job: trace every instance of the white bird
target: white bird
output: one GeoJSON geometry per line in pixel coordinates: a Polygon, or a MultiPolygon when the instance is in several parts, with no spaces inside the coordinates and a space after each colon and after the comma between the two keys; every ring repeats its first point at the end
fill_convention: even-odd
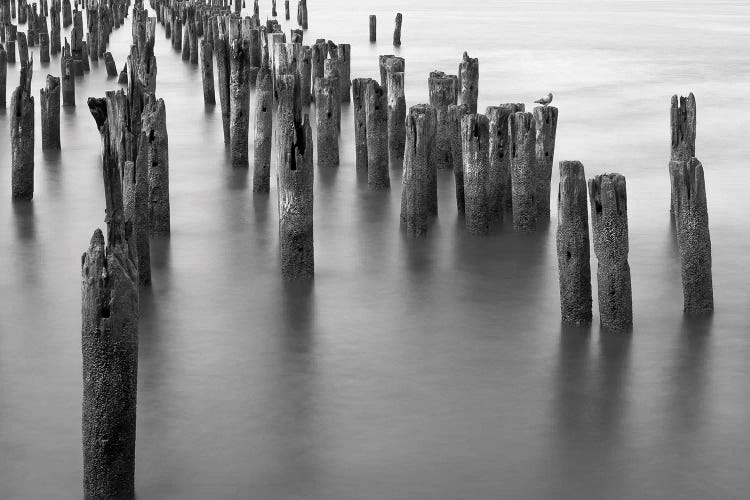
{"type": "Polygon", "coordinates": [[[548,95],[533,102],[544,105],[545,106],[549,105],[552,101],[553,99],[553,95],[552,93],[548,93],[548,95]]]}

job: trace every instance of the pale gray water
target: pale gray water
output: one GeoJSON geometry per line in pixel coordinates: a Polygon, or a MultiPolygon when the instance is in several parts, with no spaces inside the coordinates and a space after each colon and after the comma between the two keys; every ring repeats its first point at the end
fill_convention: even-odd
{"type": "MultiPolygon", "coordinates": [[[[551,89],[560,112],[556,159],[580,159],[589,176],[615,170],[627,176],[635,324],[633,336],[601,335],[598,327],[577,331],[561,329],[553,225],[531,237],[504,230],[482,239],[466,236],[456,214],[451,173],[440,174],[440,217],[427,239],[411,242],[399,233],[400,178],[394,173],[391,193],[372,193],[355,175],[351,107],[343,111],[342,164],[336,171],[316,172],[315,232],[316,276],[313,286],[283,286],[279,277],[275,180],[270,197],[252,196],[249,173],[230,169],[221,140],[220,109],[204,111],[198,69],[181,61],[157,27],[158,93],[167,103],[171,166],[172,238],[153,245],[153,288],[142,293],[136,486],[139,499],[350,499],[639,498],[746,499],[750,453],[749,239],[746,232],[750,116],[743,111],[750,82],[750,5],[740,1],[583,1],[539,2],[382,0],[374,11],[363,2],[311,0],[308,41],[322,37],[353,44],[353,77],[377,75],[377,53],[391,53],[392,20],[398,8],[405,14],[401,55],[406,58],[408,104],[427,100],[426,76],[432,68],[455,72],[463,50],[480,59],[480,108],[504,102],[531,102],[551,89]],[[713,244],[716,314],[711,320],[684,320],[678,260],[668,226],[669,96],[694,91],[698,101],[698,156],[705,166],[713,244]],[[367,43],[367,14],[379,14],[379,45],[367,43]]],[[[80,258],[94,229],[103,225],[104,204],[97,133],[84,99],[116,87],[101,63],[77,86],[78,108],[62,113],[62,153],[42,153],[37,115],[36,192],[32,203],[11,203],[8,113],[0,112],[0,334],[0,499],[80,498],[82,477],[81,450],[80,258]]],[[[112,36],[112,53],[121,69],[130,37],[129,21],[112,36]]],[[[47,67],[35,68],[36,88],[47,73],[60,74],[58,57],[47,67]]]]}

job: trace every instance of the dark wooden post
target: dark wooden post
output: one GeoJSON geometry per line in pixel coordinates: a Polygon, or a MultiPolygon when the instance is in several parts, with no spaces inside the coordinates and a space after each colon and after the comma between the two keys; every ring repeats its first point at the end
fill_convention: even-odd
{"type": "Polygon", "coordinates": [[[254,159],[253,192],[266,193],[270,192],[270,168],[272,148],[273,124],[273,88],[270,69],[266,68],[259,68],[256,84],[254,142],[254,159]]]}
{"type": "Polygon", "coordinates": [[[401,37],[402,23],[403,17],[401,13],[397,13],[395,20],[395,26],[393,38],[393,46],[401,46],[401,37]]]}
{"type": "Polygon", "coordinates": [[[339,151],[338,136],[337,113],[338,102],[337,97],[338,84],[337,80],[329,78],[320,78],[317,80],[316,107],[317,129],[317,161],[319,167],[331,167],[339,165],[339,151]]]}
{"type": "Polygon", "coordinates": [[[377,24],[377,19],[375,15],[370,15],[369,18],[369,41],[372,43],[376,42],[377,38],[377,32],[376,28],[377,24]]]}
{"type": "Polygon", "coordinates": [[[512,212],[511,163],[512,150],[509,128],[509,117],[516,112],[524,110],[524,105],[520,103],[508,103],[497,106],[489,106],[486,111],[489,122],[489,162],[488,197],[490,219],[495,220],[502,220],[504,211],[512,212]]]}
{"type": "MultiPolygon", "coordinates": [[[[695,144],[696,138],[696,101],[694,96],[691,92],[688,97],[674,95],[671,99],[670,119],[671,137],[671,151],[670,160],[684,162],[696,156],[695,144]]],[[[677,193],[671,191],[670,215],[673,220],[675,219],[675,208],[677,193]]]]}
{"type": "Polygon", "coordinates": [[[550,220],[551,181],[553,160],[554,156],[558,110],[555,106],[539,106],[534,108],[533,112],[536,128],[536,160],[537,182],[536,192],[537,208],[537,221],[542,223],[550,220]]]}
{"type": "Polygon", "coordinates": [[[365,105],[366,121],[367,149],[368,159],[367,163],[368,173],[368,185],[375,189],[385,189],[390,187],[390,182],[388,164],[387,106],[387,98],[382,87],[374,80],[368,80],[365,92],[365,105]]]}
{"type": "Polygon", "coordinates": [[[479,84],[479,60],[476,58],[470,58],[467,52],[464,52],[462,61],[459,67],[459,77],[461,93],[461,103],[467,105],[469,112],[473,114],[477,112],[479,84]]]}
{"type": "Polygon", "coordinates": [[[587,202],[587,188],[583,164],[577,161],[561,161],[560,166],[560,178],[558,200],[558,223],[556,240],[559,277],[562,322],[571,325],[589,325],[592,320],[592,297],[590,263],[590,247],[587,202]]]}
{"type": "Polygon", "coordinates": [[[66,38],[61,59],[61,83],[63,102],[63,106],[68,106],[75,107],[75,78],[73,66],[73,61],[69,45],[66,38]]]}
{"type": "Polygon", "coordinates": [[[104,53],[103,57],[108,77],[118,77],[118,72],[116,68],[116,64],[111,53],[107,51],[104,53]]]}
{"type": "Polygon", "coordinates": [[[214,84],[213,65],[213,46],[210,40],[204,38],[201,42],[201,68],[203,89],[204,101],[204,106],[213,106],[216,104],[214,84]]]}
{"type": "Polygon", "coordinates": [[[60,143],[60,78],[51,75],[47,75],[46,84],[46,88],[40,90],[40,95],[42,142],[42,149],[54,149],[58,150],[61,148],[60,143]]]}
{"type": "Polygon", "coordinates": [[[70,0],[62,0],[62,14],[63,26],[64,28],[70,26],[72,23],[72,13],[70,0]]]}
{"type": "Polygon", "coordinates": [[[367,172],[368,168],[367,129],[366,104],[366,89],[371,79],[367,78],[357,78],[352,81],[353,110],[354,116],[355,145],[356,155],[356,167],[357,171],[367,172]]]}
{"type": "Polygon", "coordinates": [[[448,75],[441,71],[432,71],[428,77],[429,103],[435,108],[437,116],[437,124],[433,158],[438,169],[449,169],[453,167],[451,132],[449,106],[456,104],[458,95],[458,78],[454,75],[448,75]]]}
{"type": "Polygon", "coordinates": [[[325,79],[330,80],[332,85],[333,105],[332,110],[334,114],[337,133],[340,133],[341,125],[341,97],[340,99],[341,90],[339,64],[340,60],[336,59],[327,59],[325,62],[324,69],[325,79]]]}
{"type": "Polygon", "coordinates": [[[340,79],[340,96],[342,104],[351,102],[351,44],[338,44],[338,52],[340,79]]]}
{"type": "Polygon", "coordinates": [[[149,216],[151,235],[158,236],[170,234],[169,167],[169,156],[165,106],[163,99],[156,99],[151,93],[147,92],[142,115],[143,131],[147,132],[148,142],[148,153],[149,163],[148,167],[149,187],[149,216]]]}
{"type": "Polygon", "coordinates": [[[17,31],[15,25],[10,24],[5,27],[7,36],[6,48],[7,48],[6,54],[8,63],[16,63],[16,51],[17,31]]]}
{"type": "Polygon", "coordinates": [[[231,46],[230,109],[230,145],[232,166],[236,168],[249,168],[248,152],[249,142],[249,108],[250,72],[249,49],[247,41],[240,38],[231,40],[231,46]]]}
{"type": "Polygon", "coordinates": [[[436,138],[437,122],[437,114],[435,108],[430,105],[420,104],[410,108],[406,120],[406,148],[404,161],[403,184],[401,203],[401,222],[410,236],[421,236],[427,233],[429,219],[428,192],[431,181],[431,171],[435,168],[431,160],[432,152],[436,138]]]}
{"type": "Polygon", "coordinates": [[[224,136],[224,141],[227,147],[230,143],[230,64],[228,40],[227,34],[222,32],[218,37],[218,42],[215,48],[220,102],[222,114],[222,120],[224,136]]]}
{"type": "Polygon", "coordinates": [[[461,125],[462,137],[465,213],[466,227],[469,233],[477,235],[486,235],[489,231],[490,220],[487,188],[489,173],[489,121],[485,115],[477,114],[463,115],[461,125]]]}
{"type": "Polygon", "coordinates": [[[10,127],[12,182],[12,199],[32,200],[34,191],[34,99],[31,95],[32,63],[27,66],[21,68],[20,84],[14,91],[11,98],[11,118],[10,127]]]}
{"type": "Polygon", "coordinates": [[[150,188],[149,171],[151,142],[149,127],[141,130],[137,137],[135,137],[137,150],[135,166],[135,178],[131,180],[135,184],[134,207],[134,236],[137,253],[137,265],[140,284],[147,285],[151,283],[150,244],[151,227],[150,216],[150,188]]]}
{"type": "Polygon", "coordinates": [[[465,210],[464,168],[463,165],[463,151],[461,125],[463,116],[469,114],[467,105],[462,105],[450,105],[448,109],[451,140],[451,149],[453,160],[453,164],[457,209],[459,213],[463,214],[465,210]]]}
{"type": "Polygon", "coordinates": [[[404,72],[397,70],[396,65],[389,64],[396,60],[391,58],[387,64],[387,85],[386,83],[387,95],[388,151],[389,163],[390,168],[401,169],[403,166],[405,143],[405,128],[406,104],[404,90],[404,72]]]}
{"type": "Polygon", "coordinates": [[[594,248],[598,261],[597,275],[598,279],[598,296],[601,328],[612,331],[631,331],[633,324],[631,279],[628,258],[629,251],[627,209],[626,180],[622,175],[613,173],[598,176],[588,181],[594,248]]]}
{"type": "Polygon", "coordinates": [[[311,48],[312,53],[311,62],[311,75],[312,87],[311,96],[314,100],[315,93],[317,92],[316,85],[317,78],[323,78],[325,75],[325,62],[328,52],[327,44],[318,42],[316,42],[311,48]]]}
{"type": "Polygon", "coordinates": [[[0,109],[6,109],[6,98],[7,76],[7,55],[5,50],[2,44],[0,44],[0,109]]]}
{"type": "MultiPolygon", "coordinates": [[[[137,271],[133,247],[129,242],[132,228],[124,220],[120,165],[110,144],[120,138],[111,138],[106,99],[89,99],[89,107],[100,131],[102,142],[102,161],[106,202],[107,238],[106,248],[101,230],[95,231],[88,249],[82,258],[82,340],[83,374],[82,430],[83,438],[84,498],[116,498],[131,497],[134,492],[138,344],[138,307],[137,271]]],[[[113,121],[126,119],[112,116],[113,121]]]]}
{"type": "Polygon", "coordinates": [[[61,28],[61,23],[60,14],[54,6],[51,10],[50,23],[50,52],[53,56],[61,52],[61,36],[60,32],[61,28]]]}
{"type": "Polygon", "coordinates": [[[712,280],[712,257],[704,175],[702,164],[695,157],[685,161],[671,161],[670,167],[672,190],[675,195],[675,217],[681,261],[681,272],[684,300],[684,312],[691,314],[697,314],[713,312],[714,302],[712,280]]]}
{"type": "Polygon", "coordinates": [[[46,24],[46,18],[41,18],[45,20],[41,25],[39,35],[39,52],[40,62],[45,63],[50,63],[50,44],[49,35],[47,31],[46,24]]]}
{"type": "Polygon", "coordinates": [[[314,176],[312,132],[307,114],[302,124],[294,120],[295,86],[295,78],[291,75],[280,75],[277,81],[279,97],[277,130],[278,154],[277,174],[279,217],[279,232],[282,276],[287,280],[311,279],[314,274],[313,208],[313,184],[314,176]]]}
{"type": "Polygon", "coordinates": [[[535,123],[532,113],[516,112],[509,117],[511,146],[511,175],[513,218],[513,226],[516,231],[535,231],[537,219],[536,186],[537,181],[535,164],[536,152],[536,136],[535,123]]]}
{"type": "Polygon", "coordinates": [[[312,49],[308,46],[300,46],[298,54],[297,68],[296,69],[300,84],[299,95],[299,99],[301,107],[309,107],[312,100],[311,93],[312,82],[311,80],[312,68],[312,49]]]}
{"type": "Polygon", "coordinates": [[[290,4],[289,0],[285,0],[285,20],[290,20],[290,4]]]}

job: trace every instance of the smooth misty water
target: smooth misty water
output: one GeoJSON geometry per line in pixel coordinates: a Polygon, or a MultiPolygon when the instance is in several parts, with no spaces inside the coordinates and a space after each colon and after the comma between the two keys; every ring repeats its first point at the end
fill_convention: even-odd
{"type": "MultiPolygon", "coordinates": [[[[750,441],[749,241],[746,231],[750,116],[742,111],[750,83],[750,7],[746,2],[630,1],[511,2],[481,1],[380,2],[378,11],[348,0],[310,0],[310,40],[321,36],[353,45],[352,77],[377,75],[377,53],[391,53],[392,19],[398,7],[405,13],[402,54],[407,60],[407,100],[410,105],[427,100],[426,74],[434,68],[454,72],[464,49],[481,60],[480,105],[533,100],[552,89],[560,112],[556,159],[583,160],[589,177],[609,170],[625,174],[628,184],[635,331],[630,337],[561,328],[553,225],[527,237],[503,229],[484,239],[466,236],[455,208],[451,173],[440,173],[440,216],[427,238],[412,242],[399,233],[400,176],[393,171],[391,192],[370,192],[355,172],[351,108],[344,107],[341,167],[315,173],[316,279],[311,286],[284,286],[279,278],[276,193],[253,197],[249,172],[231,170],[222,141],[219,109],[204,110],[198,68],[182,62],[157,27],[158,93],[167,103],[173,236],[152,246],[153,287],[142,291],[136,485],[139,498],[201,499],[214,498],[302,499],[683,498],[746,498],[750,441]],[[669,96],[694,91],[698,101],[698,155],[705,165],[713,246],[716,313],[711,320],[684,319],[679,268],[668,219],[669,96]],[[379,13],[379,45],[367,43],[367,13],[379,13]]],[[[62,113],[62,153],[42,153],[37,117],[36,192],[32,203],[11,203],[8,113],[0,112],[0,385],[0,499],[78,498],[81,494],[80,258],[94,229],[103,225],[104,205],[97,132],[84,99],[116,87],[101,62],[77,87],[78,108],[62,113]]],[[[122,68],[130,36],[129,22],[112,36],[112,55],[122,68]]],[[[47,67],[35,67],[36,88],[47,73],[60,74],[58,57],[47,67]]]]}

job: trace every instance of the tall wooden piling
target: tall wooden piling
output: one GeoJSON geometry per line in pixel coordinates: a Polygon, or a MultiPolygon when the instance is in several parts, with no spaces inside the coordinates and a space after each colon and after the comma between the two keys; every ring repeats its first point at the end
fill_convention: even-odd
{"type": "Polygon", "coordinates": [[[63,26],[64,28],[70,26],[72,23],[72,13],[70,0],[62,0],[62,14],[63,26]]]}
{"type": "Polygon", "coordinates": [[[299,24],[304,30],[308,30],[308,11],[307,7],[306,0],[299,0],[299,24]]]}
{"type": "Polygon", "coordinates": [[[465,220],[467,231],[472,234],[479,235],[488,234],[490,225],[489,202],[487,194],[487,188],[489,176],[489,121],[485,115],[479,114],[467,114],[462,117],[461,127],[462,135],[463,170],[465,209],[465,220]]]}
{"type": "Polygon", "coordinates": [[[406,146],[403,175],[403,186],[401,202],[401,223],[410,236],[421,236],[426,234],[429,222],[428,193],[431,180],[431,171],[435,168],[431,160],[432,152],[436,138],[437,122],[437,116],[436,109],[430,105],[420,104],[410,108],[406,118],[406,146]]]}
{"type": "Polygon", "coordinates": [[[290,4],[289,0],[285,0],[284,4],[285,6],[285,20],[290,20],[290,4]]]}
{"type": "Polygon", "coordinates": [[[459,66],[459,75],[461,98],[461,103],[467,105],[469,112],[473,114],[477,113],[478,96],[479,86],[479,60],[476,58],[470,58],[467,52],[464,52],[462,61],[459,66]]]}
{"type": "Polygon", "coordinates": [[[525,108],[523,103],[506,103],[499,106],[489,106],[486,112],[489,122],[489,162],[488,199],[491,220],[503,220],[504,212],[512,213],[512,189],[511,176],[512,142],[510,138],[509,123],[509,117],[519,111],[523,112],[525,108]]]}
{"type": "Polygon", "coordinates": [[[170,234],[170,226],[169,169],[169,155],[165,105],[163,99],[157,99],[149,92],[145,99],[142,117],[142,129],[148,136],[148,146],[149,210],[150,231],[152,236],[165,236],[170,234]]]}
{"type": "Polygon", "coordinates": [[[339,106],[337,94],[338,90],[338,80],[327,78],[319,78],[317,82],[316,105],[317,135],[317,161],[319,167],[333,167],[339,165],[339,146],[338,139],[339,135],[337,121],[337,109],[339,106]]]}
{"type": "Polygon", "coordinates": [[[14,91],[11,98],[11,119],[10,123],[12,186],[12,199],[32,200],[34,191],[34,100],[31,94],[32,64],[30,62],[28,67],[21,67],[20,85],[14,91]]]}
{"type": "Polygon", "coordinates": [[[311,279],[314,274],[313,209],[313,184],[314,176],[312,132],[307,114],[302,123],[294,121],[294,95],[295,83],[293,75],[280,75],[277,80],[279,97],[277,132],[278,150],[277,175],[279,215],[279,233],[282,277],[287,280],[311,279]]]}
{"type": "Polygon", "coordinates": [[[62,90],[63,106],[75,107],[75,78],[73,66],[73,61],[69,45],[66,38],[61,59],[61,86],[62,90]]]}
{"type": "Polygon", "coordinates": [[[54,6],[51,10],[50,23],[50,51],[51,55],[55,55],[61,52],[61,23],[60,14],[54,6]]]}
{"type": "MultiPolygon", "coordinates": [[[[673,95],[671,99],[670,120],[671,137],[670,160],[684,162],[696,156],[695,144],[696,138],[696,101],[694,96],[691,92],[688,97],[673,95]]],[[[670,204],[670,215],[674,221],[675,215],[675,208],[677,193],[672,190],[670,204]]]]}
{"type": "Polygon", "coordinates": [[[377,20],[376,15],[370,15],[369,18],[369,41],[372,43],[376,42],[377,38],[377,20]]]}
{"type": "Polygon", "coordinates": [[[15,25],[10,24],[5,27],[7,40],[6,45],[6,55],[8,63],[16,63],[16,47],[17,33],[15,25]]]}
{"type": "Polygon", "coordinates": [[[680,255],[684,302],[684,312],[691,314],[697,314],[713,312],[714,302],[712,280],[712,257],[704,175],[702,164],[695,157],[685,161],[671,161],[670,168],[672,191],[675,195],[675,204],[674,209],[680,255]]]}
{"type": "Polygon", "coordinates": [[[395,20],[395,25],[393,39],[393,45],[398,47],[401,46],[401,37],[402,25],[403,17],[401,13],[397,13],[395,20]]]}
{"type": "Polygon", "coordinates": [[[385,189],[390,187],[390,181],[388,163],[387,107],[387,98],[382,87],[374,80],[368,80],[365,92],[366,131],[367,139],[367,153],[368,185],[375,189],[385,189]]]}
{"type": "Polygon", "coordinates": [[[300,86],[299,91],[299,99],[302,107],[309,107],[312,100],[311,92],[312,84],[311,76],[312,74],[312,51],[310,46],[301,46],[299,51],[296,71],[298,76],[300,86]]]}
{"type": "Polygon", "coordinates": [[[436,137],[433,153],[433,158],[437,169],[449,169],[453,167],[452,147],[449,107],[457,103],[458,91],[458,78],[454,75],[448,75],[441,71],[434,71],[430,73],[428,80],[429,101],[436,111],[437,120],[436,137]]]}
{"type": "Polygon", "coordinates": [[[46,149],[57,150],[61,149],[60,140],[60,98],[61,94],[60,83],[60,78],[51,75],[47,75],[46,84],[46,88],[40,89],[41,126],[42,136],[42,149],[46,149]]]}
{"type": "Polygon", "coordinates": [[[230,146],[232,166],[236,168],[249,168],[248,150],[249,144],[249,103],[250,75],[249,48],[247,42],[242,39],[232,39],[231,46],[230,109],[230,146]]]}
{"type": "Polygon", "coordinates": [[[204,39],[201,42],[201,69],[203,90],[204,102],[204,106],[213,106],[216,104],[214,84],[213,65],[213,46],[210,40],[204,39]]]}
{"type": "Polygon", "coordinates": [[[0,109],[6,109],[6,104],[7,70],[7,55],[5,50],[2,44],[0,44],[0,109]]]}
{"type": "Polygon", "coordinates": [[[138,346],[138,305],[137,270],[129,225],[124,220],[122,190],[118,160],[110,145],[118,140],[110,136],[105,99],[89,99],[89,106],[100,130],[107,219],[107,244],[100,230],[95,231],[87,251],[82,257],[82,336],[83,382],[82,415],[84,491],[84,498],[130,498],[134,491],[138,346]]]}
{"type": "Polygon", "coordinates": [[[318,42],[311,46],[311,75],[312,87],[311,96],[313,99],[317,90],[316,87],[316,82],[318,78],[323,78],[325,75],[325,62],[328,52],[327,44],[318,42]]]}
{"type": "Polygon", "coordinates": [[[467,105],[460,105],[450,105],[448,109],[450,133],[451,139],[451,151],[453,159],[453,165],[457,210],[461,215],[465,212],[464,168],[463,165],[463,144],[461,127],[463,116],[469,114],[467,105]]]}
{"type": "Polygon", "coordinates": [[[17,32],[16,37],[17,46],[18,50],[18,59],[21,67],[23,68],[29,65],[29,54],[27,38],[25,32],[17,32]]]}
{"type": "Polygon", "coordinates": [[[253,192],[266,193],[270,192],[270,168],[272,148],[273,126],[273,88],[270,69],[266,68],[261,68],[258,73],[256,85],[254,132],[254,159],[253,192]]]}
{"type": "Polygon", "coordinates": [[[351,102],[351,44],[338,44],[338,51],[339,66],[340,78],[340,98],[342,103],[347,103],[351,102]]]}
{"type": "Polygon", "coordinates": [[[613,173],[598,176],[588,181],[588,186],[594,246],[594,250],[598,260],[597,276],[598,280],[598,296],[601,328],[617,332],[631,331],[633,324],[631,278],[628,257],[629,248],[628,234],[626,181],[622,175],[613,173]]]}
{"type": "Polygon", "coordinates": [[[537,224],[537,213],[536,190],[537,181],[536,172],[536,126],[532,113],[517,112],[509,116],[509,121],[511,148],[511,177],[513,217],[513,228],[517,231],[535,231],[537,224]]]}
{"type": "Polygon", "coordinates": [[[272,17],[277,17],[277,9],[276,0],[272,0],[272,9],[271,13],[272,17]]]}
{"type": "Polygon", "coordinates": [[[230,63],[228,37],[226,33],[220,33],[217,39],[217,44],[215,48],[220,103],[222,115],[222,121],[225,145],[229,146],[230,142],[230,63]]]}
{"type": "Polygon", "coordinates": [[[551,181],[558,115],[558,108],[551,106],[539,106],[534,108],[533,112],[536,128],[536,161],[537,183],[536,189],[537,215],[537,222],[548,222],[550,217],[551,181]]]}
{"type": "Polygon", "coordinates": [[[404,90],[404,73],[401,71],[394,71],[388,70],[387,75],[387,104],[388,143],[389,163],[390,168],[401,169],[403,166],[405,143],[405,128],[406,104],[404,90]]]}
{"type": "Polygon", "coordinates": [[[369,82],[373,80],[369,78],[357,78],[352,81],[353,110],[354,116],[354,122],[356,162],[356,167],[357,171],[367,172],[368,168],[367,129],[366,102],[366,90],[369,82]]]}
{"type": "Polygon", "coordinates": [[[139,281],[140,285],[149,285],[151,281],[150,242],[151,229],[150,216],[150,190],[149,171],[151,142],[150,141],[150,131],[148,127],[141,130],[137,137],[135,137],[137,152],[135,166],[135,179],[131,180],[135,183],[133,231],[137,252],[137,264],[139,281]]]}
{"type": "Polygon", "coordinates": [[[326,59],[324,66],[325,79],[330,81],[333,86],[332,90],[333,104],[332,110],[334,114],[336,127],[339,134],[341,129],[341,90],[339,64],[339,59],[326,59]]]}
{"type": "Polygon", "coordinates": [[[560,166],[560,179],[558,197],[558,222],[556,239],[562,323],[579,326],[591,324],[592,319],[592,296],[590,262],[590,249],[587,198],[587,187],[583,165],[577,161],[561,161],[560,166]]]}
{"type": "Polygon", "coordinates": [[[49,36],[44,26],[39,33],[39,52],[40,62],[45,63],[50,63],[50,45],[49,36]]]}
{"type": "Polygon", "coordinates": [[[108,77],[117,77],[118,73],[115,62],[111,53],[112,52],[107,51],[103,55],[104,62],[108,77]]]}

